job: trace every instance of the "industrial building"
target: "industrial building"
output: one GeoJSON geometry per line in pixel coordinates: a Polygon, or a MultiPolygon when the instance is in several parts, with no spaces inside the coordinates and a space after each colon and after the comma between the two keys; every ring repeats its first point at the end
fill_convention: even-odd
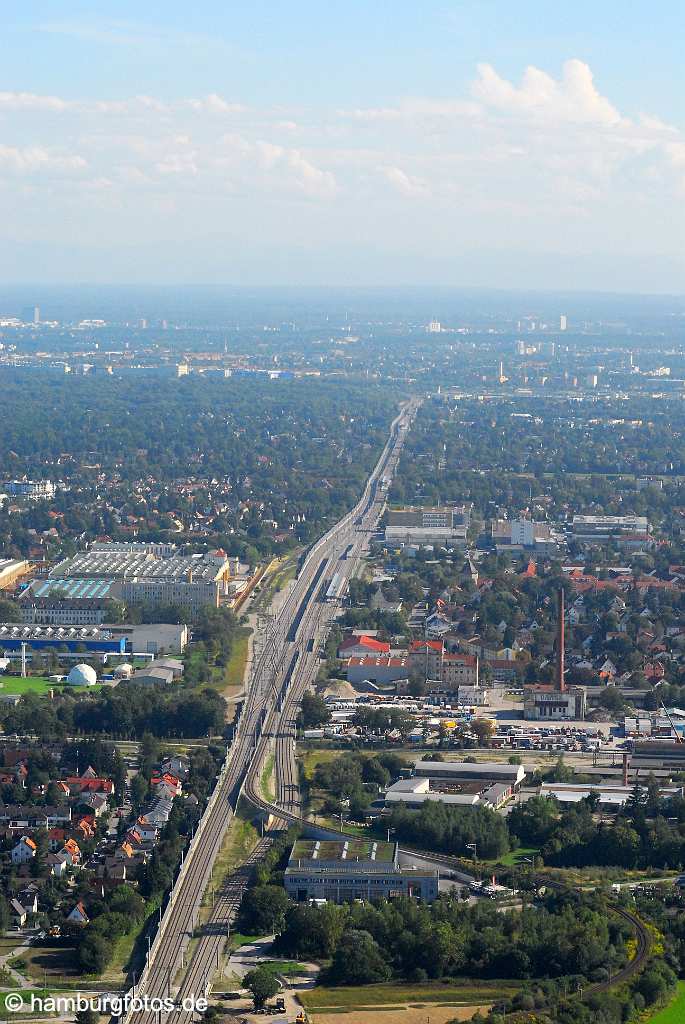
{"type": "Polygon", "coordinates": [[[137,625],[123,624],[107,624],[102,627],[116,638],[123,637],[125,641],[125,649],[127,653],[136,654],[147,654],[158,655],[183,653],[190,639],[190,632],[188,626],[184,624],[154,623],[137,625]]]}
{"type": "Polygon", "coordinates": [[[49,625],[101,625],[111,613],[109,602],[116,597],[115,581],[111,579],[44,579],[35,581],[20,594],[18,600],[22,622],[49,625]]]}
{"type": "Polygon", "coordinates": [[[299,840],[294,844],[284,876],[284,884],[289,897],[298,902],[319,899],[340,903],[359,899],[368,901],[380,898],[414,897],[424,902],[431,902],[438,897],[439,871],[399,866],[399,847],[395,844],[350,839],[337,841],[299,840]]]}
{"type": "Polygon", "coordinates": [[[346,678],[351,683],[359,683],[367,681],[377,683],[389,683],[408,678],[411,668],[409,659],[404,657],[381,656],[377,657],[367,656],[365,657],[350,657],[346,663],[346,678]]]}
{"type": "Polygon", "coordinates": [[[421,760],[416,763],[414,773],[416,777],[459,781],[457,780],[494,781],[506,783],[511,785],[516,792],[527,775],[523,765],[498,762],[486,762],[446,761],[442,762],[421,760]]]}
{"type": "Polygon", "coordinates": [[[11,588],[17,580],[28,573],[30,568],[30,564],[27,560],[21,559],[0,559],[0,590],[11,588]]]}
{"type": "MultiPolygon", "coordinates": [[[[588,784],[566,783],[542,783],[539,789],[539,795],[554,798],[561,803],[576,803],[593,794],[597,794],[599,806],[615,810],[619,810],[626,804],[634,790],[634,785],[626,785],[608,784],[599,782],[588,784]]],[[[683,786],[666,786],[659,788],[659,796],[664,799],[683,796],[683,786]]]]}
{"type": "Polygon", "coordinates": [[[123,655],[126,650],[126,641],[124,636],[115,636],[110,631],[97,627],[79,626],[61,627],[26,625],[11,623],[0,624],[0,650],[7,652],[20,652],[23,646],[29,652],[49,652],[74,654],[79,653],[123,655]]]}
{"type": "Polygon", "coordinates": [[[408,779],[402,779],[390,787],[385,794],[385,802],[386,808],[401,802],[411,809],[418,809],[426,802],[431,800],[450,805],[469,806],[483,804],[493,809],[497,809],[504,805],[512,796],[515,790],[515,783],[511,780],[506,781],[480,780],[475,779],[451,780],[416,776],[408,779]]]}
{"type": "Polygon", "coordinates": [[[586,712],[586,690],[581,687],[565,687],[561,689],[556,685],[541,685],[524,687],[524,719],[528,720],[543,721],[584,720],[586,712]]]}
{"type": "Polygon", "coordinates": [[[557,601],[557,638],[556,661],[556,684],[538,684],[524,687],[524,719],[547,721],[572,720],[584,720],[586,712],[586,690],[579,686],[565,687],[565,631],[564,590],[560,586],[557,601]]]}
{"type": "Polygon", "coordinates": [[[106,544],[64,560],[52,569],[47,580],[36,581],[21,597],[26,621],[64,623],[68,607],[65,602],[86,599],[96,604],[81,609],[81,616],[89,625],[104,622],[105,601],[118,600],[128,604],[176,605],[196,613],[208,605],[218,607],[222,596],[229,596],[231,575],[238,569],[237,560],[228,558],[222,550],[200,555],[182,556],[164,553],[171,548],[166,545],[115,545],[106,544]]]}
{"type": "Polygon", "coordinates": [[[399,544],[427,544],[440,543],[452,546],[457,545],[465,545],[471,515],[470,506],[459,506],[455,507],[410,507],[399,509],[388,509],[387,514],[387,524],[385,528],[385,542],[399,544]]]}
{"type": "Polygon", "coordinates": [[[620,545],[630,547],[648,540],[651,528],[647,517],[635,515],[613,516],[574,515],[572,522],[572,534],[574,541],[580,544],[603,544],[611,540],[620,545]]]}

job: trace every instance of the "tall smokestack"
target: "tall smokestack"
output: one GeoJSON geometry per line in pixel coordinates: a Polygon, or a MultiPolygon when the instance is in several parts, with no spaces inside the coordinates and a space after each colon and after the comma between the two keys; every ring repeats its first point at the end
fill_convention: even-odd
{"type": "Polygon", "coordinates": [[[627,752],[623,753],[623,785],[625,788],[628,784],[628,774],[629,756],[627,752]]]}
{"type": "Polygon", "coordinates": [[[558,626],[557,649],[557,689],[562,692],[565,690],[564,675],[564,656],[565,634],[564,609],[564,592],[563,587],[560,587],[558,593],[558,626]]]}

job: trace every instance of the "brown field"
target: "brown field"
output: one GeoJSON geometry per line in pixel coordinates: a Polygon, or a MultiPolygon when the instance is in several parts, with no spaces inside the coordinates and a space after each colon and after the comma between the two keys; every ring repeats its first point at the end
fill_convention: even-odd
{"type": "Polygon", "coordinates": [[[310,1015],[315,1024],[425,1024],[429,1018],[431,1024],[446,1024],[451,1020],[468,1021],[479,1010],[485,1014],[493,1004],[485,1004],[469,1006],[450,1006],[442,1004],[428,1004],[422,1007],[391,1007],[377,1006],[362,1010],[357,1009],[342,1013],[338,1012],[331,1013],[317,1012],[310,1015]]]}

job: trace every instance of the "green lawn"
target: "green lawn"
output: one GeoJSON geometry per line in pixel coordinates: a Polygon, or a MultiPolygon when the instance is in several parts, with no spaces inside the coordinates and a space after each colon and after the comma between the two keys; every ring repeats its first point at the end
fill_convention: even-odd
{"type": "MultiPolygon", "coordinates": [[[[25,678],[18,676],[11,676],[3,675],[0,679],[0,693],[11,694],[21,694],[30,693],[47,694],[51,688],[60,692],[64,684],[52,682],[45,676],[29,676],[25,678]]],[[[65,686],[69,691],[78,692],[95,691],[100,690],[103,684],[97,684],[91,687],[65,686]]]]}
{"type": "Polygon", "coordinates": [[[650,1024],[681,1024],[685,1019],[685,982],[682,981],[678,983],[675,999],[666,1007],[654,1016],[649,1018],[650,1024]]]}
{"type": "Polygon", "coordinates": [[[20,1012],[16,1009],[9,1011],[6,1006],[6,998],[11,993],[7,992],[0,993],[0,1019],[7,1020],[21,1018],[34,1017],[38,1019],[44,1019],[48,1016],[55,1016],[54,1012],[47,1015],[44,1011],[39,1014],[30,1012],[30,1006],[31,996],[34,995],[38,998],[44,999],[50,996],[56,997],[59,994],[48,990],[38,989],[14,989],[12,994],[20,993],[23,1001],[23,1005],[20,1012]]]}
{"type": "Polygon", "coordinates": [[[528,858],[532,860],[534,857],[539,855],[539,848],[532,848],[520,847],[515,850],[498,859],[498,863],[511,867],[516,866],[524,862],[524,858],[528,858]]]}
{"type": "Polygon", "coordinates": [[[259,966],[263,966],[274,973],[287,977],[296,976],[306,973],[306,969],[304,965],[295,961],[290,961],[283,960],[279,961],[265,961],[259,966]]]}

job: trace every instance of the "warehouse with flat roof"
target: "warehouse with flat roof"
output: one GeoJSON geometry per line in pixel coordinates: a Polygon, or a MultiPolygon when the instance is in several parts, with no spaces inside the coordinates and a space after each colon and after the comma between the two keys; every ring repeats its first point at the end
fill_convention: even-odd
{"type": "Polygon", "coordinates": [[[299,840],[294,844],[284,876],[284,884],[289,897],[298,902],[320,899],[338,903],[361,900],[407,896],[430,902],[438,897],[438,870],[428,870],[399,866],[399,846],[390,843],[349,839],[335,840],[299,840]]]}

